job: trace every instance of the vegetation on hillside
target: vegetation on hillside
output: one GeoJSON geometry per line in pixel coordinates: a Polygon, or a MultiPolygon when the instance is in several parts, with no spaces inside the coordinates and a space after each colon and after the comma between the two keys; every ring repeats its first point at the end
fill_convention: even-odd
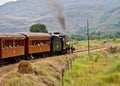
{"type": "MultiPolygon", "coordinates": [[[[71,32],[75,34],[79,29],[82,33],[82,27],[86,26],[86,19],[89,19],[90,21],[90,27],[97,27],[95,26],[102,23],[97,29],[102,27],[102,25],[106,25],[105,23],[107,22],[108,23],[107,25],[110,26],[110,23],[112,24],[113,26],[113,31],[114,29],[114,24],[116,23],[112,23],[111,22],[115,21],[120,17],[119,13],[120,7],[119,3],[120,4],[119,0],[92,0],[89,4],[88,0],[76,0],[78,1],[70,0],[62,0],[65,7],[65,11],[67,27],[67,32],[71,33],[71,32]],[[112,2],[112,6],[111,4],[112,2]]],[[[60,31],[58,23],[53,18],[51,14],[52,11],[47,9],[50,9],[44,5],[46,4],[44,3],[42,3],[38,0],[33,0],[35,1],[29,0],[25,0],[19,1],[19,0],[13,3],[8,3],[3,6],[0,6],[0,27],[1,28],[0,31],[3,32],[19,32],[28,31],[29,25],[31,25],[31,23],[37,23],[42,22],[46,24],[50,32],[51,31],[60,31]]],[[[104,28],[108,30],[110,29],[108,28],[104,28]]],[[[119,29],[120,28],[116,29],[119,30],[119,29]]],[[[120,19],[119,20],[120,22],[120,19]]]]}
{"type": "MultiPolygon", "coordinates": [[[[108,33],[104,32],[99,32],[101,31],[97,32],[91,32],[90,35],[90,40],[95,40],[95,39],[99,40],[104,39],[113,39],[120,38],[120,32],[106,32],[108,33]]],[[[78,41],[83,40],[87,40],[88,38],[87,39],[87,34],[83,33],[81,34],[71,35],[70,34],[69,39],[73,39],[78,41]]]]}

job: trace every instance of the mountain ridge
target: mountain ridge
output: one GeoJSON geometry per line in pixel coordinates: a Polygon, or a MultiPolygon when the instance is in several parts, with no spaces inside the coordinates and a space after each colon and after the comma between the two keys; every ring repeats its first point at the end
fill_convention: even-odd
{"type": "MultiPolygon", "coordinates": [[[[65,14],[67,31],[70,34],[72,32],[75,34],[79,32],[81,32],[86,31],[82,28],[86,26],[86,20],[89,19],[90,23],[90,29],[95,28],[96,31],[109,31],[109,29],[110,27],[113,31],[115,27],[116,28],[118,28],[115,30],[119,30],[120,26],[119,27],[120,17],[120,8],[119,4],[120,4],[119,0],[113,0],[115,1],[109,0],[100,0],[102,1],[96,0],[70,0],[62,0],[63,5],[65,14]]],[[[45,23],[49,31],[60,31],[62,30],[59,24],[55,18],[52,11],[51,10],[47,4],[45,4],[44,0],[33,0],[35,1],[27,0],[19,0],[15,2],[10,2],[5,4],[5,5],[0,6],[0,32],[14,32],[29,31],[29,28],[31,24],[36,23],[45,23]]]]}

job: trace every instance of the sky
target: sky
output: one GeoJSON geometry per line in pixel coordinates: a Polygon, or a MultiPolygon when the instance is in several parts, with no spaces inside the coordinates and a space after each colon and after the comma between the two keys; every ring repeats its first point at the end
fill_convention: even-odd
{"type": "Polygon", "coordinates": [[[2,5],[8,2],[13,1],[18,1],[16,0],[0,0],[0,5],[2,5]]]}

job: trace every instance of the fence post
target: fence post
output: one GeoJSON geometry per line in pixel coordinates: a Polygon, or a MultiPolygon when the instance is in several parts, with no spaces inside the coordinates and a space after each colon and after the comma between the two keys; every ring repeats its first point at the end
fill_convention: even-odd
{"type": "Polygon", "coordinates": [[[65,70],[66,69],[62,68],[62,86],[64,86],[64,74],[65,70]]]}
{"type": "Polygon", "coordinates": [[[70,59],[70,67],[72,70],[72,59],[70,59]]]}

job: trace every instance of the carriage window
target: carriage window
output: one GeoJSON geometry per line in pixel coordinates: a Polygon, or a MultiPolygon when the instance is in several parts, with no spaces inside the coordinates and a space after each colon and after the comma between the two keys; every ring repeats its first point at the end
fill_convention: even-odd
{"type": "Polygon", "coordinates": [[[3,48],[6,48],[5,41],[4,39],[3,42],[3,48]]]}
{"type": "Polygon", "coordinates": [[[9,40],[5,40],[5,48],[9,46],[8,41],[9,40]]]}
{"type": "Polygon", "coordinates": [[[9,47],[13,47],[13,40],[9,40],[9,47]]]}
{"type": "Polygon", "coordinates": [[[30,40],[30,45],[33,46],[40,46],[49,45],[50,44],[50,40],[30,40]]]}
{"type": "Polygon", "coordinates": [[[15,40],[15,45],[16,47],[20,45],[18,44],[19,42],[19,40],[15,40]]]}
{"type": "Polygon", "coordinates": [[[50,43],[50,41],[49,40],[45,40],[41,42],[44,44],[42,45],[49,45],[50,43]]]}
{"type": "Polygon", "coordinates": [[[22,40],[22,46],[24,46],[24,40],[22,40]]]}
{"type": "Polygon", "coordinates": [[[3,40],[3,48],[12,48],[13,46],[13,40],[3,40]]]}
{"type": "Polygon", "coordinates": [[[47,44],[50,45],[50,41],[48,39],[47,44]]]}
{"type": "Polygon", "coordinates": [[[30,45],[32,45],[32,40],[30,40],[30,45]]]}
{"type": "Polygon", "coordinates": [[[38,46],[40,44],[39,40],[31,40],[30,43],[30,45],[34,46],[38,46]]]}
{"type": "Polygon", "coordinates": [[[30,45],[34,45],[34,44],[33,40],[30,40],[30,45]]]}
{"type": "Polygon", "coordinates": [[[34,45],[34,40],[30,40],[30,45],[34,45]]]}
{"type": "Polygon", "coordinates": [[[15,43],[16,48],[18,46],[24,46],[24,40],[16,40],[14,41],[15,43]]]}

